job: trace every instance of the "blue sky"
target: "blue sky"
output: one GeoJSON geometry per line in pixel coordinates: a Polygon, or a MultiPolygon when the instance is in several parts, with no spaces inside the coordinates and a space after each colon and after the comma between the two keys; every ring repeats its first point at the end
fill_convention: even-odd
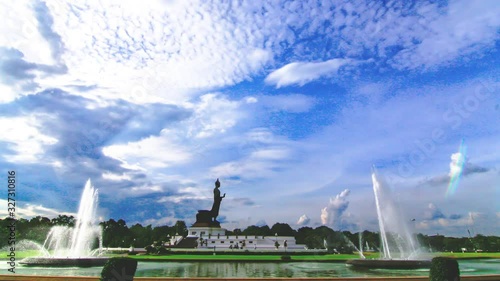
{"type": "Polygon", "coordinates": [[[39,215],[75,214],[84,183],[89,177],[100,192],[99,216],[156,225],[173,224],[178,218],[193,224],[197,209],[210,209],[215,178],[221,178],[221,191],[227,193],[220,210],[222,225],[230,229],[254,224],[286,222],[294,227],[327,225],[337,230],[377,229],[371,174],[372,164],[385,176],[399,205],[421,233],[466,236],[469,228],[475,233],[500,234],[500,99],[499,82],[500,6],[499,1],[404,1],[246,1],[242,3],[214,1],[152,1],[59,3],[18,1],[0,6],[3,24],[0,28],[0,102],[0,165],[5,182],[8,169],[18,173],[18,215],[28,217],[39,215]],[[447,194],[450,179],[458,179],[455,193],[447,194]]]}

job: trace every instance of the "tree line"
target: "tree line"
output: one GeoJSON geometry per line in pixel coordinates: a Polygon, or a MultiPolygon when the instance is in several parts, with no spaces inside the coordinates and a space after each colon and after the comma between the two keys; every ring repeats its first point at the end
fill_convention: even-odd
{"type": "MultiPolygon", "coordinates": [[[[322,249],[326,248],[331,252],[349,253],[356,252],[360,244],[360,239],[364,249],[368,246],[371,250],[379,251],[380,239],[378,232],[365,231],[353,233],[349,231],[336,231],[326,226],[312,227],[301,227],[296,230],[286,223],[276,223],[270,227],[266,225],[262,226],[249,226],[244,229],[238,228],[228,231],[227,235],[241,235],[249,238],[257,236],[292,236],[296,238],[296,244],[305,244],[308,249],[322,249]]],[[[116,220],[111,219],[99,223],[103,230],[103,247],[144,247],[155,242],[167,242],[173,236],[178,235],[187,236],[188,230],[185,222],[181,220],[177,221],[173,226],[158,226],[135,224],[129,227],[123,219],[116,220]]],[[[417,233],[416,237],[422,246],[434,252],[450,251],[457,252],[464,250],[469,251],[500,252],[500,237],[494,236],[487,236],[479,234],[473,237],[448,237],[441,235],[435,235],[431,236],[417,233]]],[[[40,216],[33,217],[29,220],[21,218],[16,221],[16,241],[29,240],[43,244],[51,227],[56,226],[74,227],[76,219],[72,216],[61,215],[52,219],[40,216]]],[[[0,247],[7,246],[9,231],[7,227],[11,221],[7,219],[0,219],[0,247]]]]}

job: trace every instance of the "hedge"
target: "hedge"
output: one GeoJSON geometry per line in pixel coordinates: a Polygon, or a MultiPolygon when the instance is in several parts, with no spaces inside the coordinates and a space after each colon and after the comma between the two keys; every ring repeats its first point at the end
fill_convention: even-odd
{"type": "Polygon", "coordinates": [[[455,259],[446,257],[436,257],[432,259],[429,280],[432,281],[460,281],[460,275],[458,263],[455,259]]]}
{"type": "Polygon", "coordinates": [[[108,260],[104,266],[101,273],[101,281],[132,281],[136,271],[137,267],[137,260],[131,258],[125,257],[113,257],[108,260]]]}

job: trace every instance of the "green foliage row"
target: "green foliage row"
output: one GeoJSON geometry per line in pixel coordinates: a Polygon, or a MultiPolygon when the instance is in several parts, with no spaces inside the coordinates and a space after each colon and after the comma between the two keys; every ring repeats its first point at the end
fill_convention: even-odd
{"type": "MultiPolygon", "coordinates": [[[[34,217],[29,220],[21,218],[16,221],[16,241],[29,240],[34,241],[41,244],[44,242],[46,237],[52,226],[64,226],[73,227],[75,224],[75,218],[72,216],[63,215],[59,215],[58,217],[51,219],[44,217],[38,216],[34,217]]],[[[0,248],[7,246],[8,241],[9,229],[6,227],[12,222],[8,219],[0,219],[0,248]]]]}
{"type": "MultiPolygon", "coordinates": [[[[295,236],[297,244],[304,244],[310,249],[322,249],[326,246],[329,252],[345,253],[349,254],[356,251],[353,245],[359,246],[359,233],[352,233],[348,231],[337,231],[325,226],[315,227],[302,227],[296,230],[285,223],[275,223],[272,227],[266,226],[249,226],[242,230],[237,228],[232,231],[228,231],[227,235],[240,235],[247,238],[258,236],[295,236]]],[[[154,227],[150,225],[145,226],[138,224],[128,227],[123,219],[116,220],[112,219],[100,223],[103,230],[103,247],[144,247],[155,242],[166,241],[174,235],[187,236],[187,227],[185,221],[178,221],[172,226],[158,226],[154,227]]],[[[494,236],[485,236],[479,234],[472,238],[466,237],[458,238],[439,235],[429,236],[418,233],[417,237],[421,245],[435,252],[461,252],[463,247],[469,252],[479,250],[486,252],[500,252],[500,237],[494,236]]],[[[51,227],[58,225],[72,227],[75,223],[74,216],[60,215],[54,219],[38,216],[29,220],[21,218],[16,221],[16,234],[17,242],[24,239],[34,241],[43,244],[51,227]]],[[[367,243],[373,249],[378,251],[380,240],[378,232],[363,231],[361,234],[363,246],[367,243]]],[[[0,219],[0,248],[7,245],[8,230],[7,225],[11,222],[6,219],[0,219]]],[[[284,248],[281,244],[279,249],[284,248]]]]}

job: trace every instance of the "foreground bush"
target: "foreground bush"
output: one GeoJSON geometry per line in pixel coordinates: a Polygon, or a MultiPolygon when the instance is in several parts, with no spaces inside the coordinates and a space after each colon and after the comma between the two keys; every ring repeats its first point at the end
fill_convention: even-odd
{"type": "Polygon", "coordinates": [[[113,257],[108,260],[105,264],[101,273],[101,281],[132,281],[136,271],[137,267],[137,261],[133,259],[126,257],[113,257]]]}
{"type": "Polygon", "coordinates": [[[451,258],[443,257],[436,257],[432,259],[432,264],[431,264],[429,280],[432,281],[460,281],[460,275],[458,263],[455,259],[451,258]]]}

